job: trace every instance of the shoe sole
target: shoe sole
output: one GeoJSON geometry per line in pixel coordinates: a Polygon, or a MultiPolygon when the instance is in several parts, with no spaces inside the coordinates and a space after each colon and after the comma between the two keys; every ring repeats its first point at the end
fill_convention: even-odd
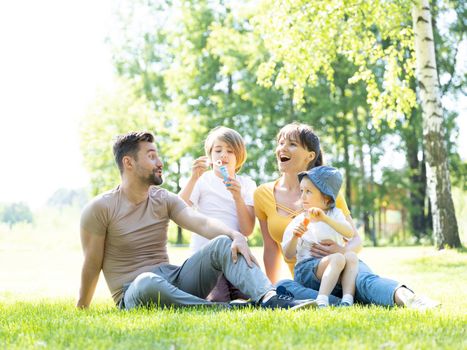
{"type": "Polygon", "coordinates": [[[251,308],[256,306],[256,304],[254,302],[250,301],[246,301],[244,302],[239,302],[229,303],[230,307],[234,309],[239,308],[247,308],[251,307],[251,308]]]}
{"type": "Polygon", "coordinates": [[[310,300],[306,302],[304,302],[302,303],[293,307],[288,309],[289,310],[297,310],[304,309],[317,308],[318,306],[316,300],[310,300]]]}

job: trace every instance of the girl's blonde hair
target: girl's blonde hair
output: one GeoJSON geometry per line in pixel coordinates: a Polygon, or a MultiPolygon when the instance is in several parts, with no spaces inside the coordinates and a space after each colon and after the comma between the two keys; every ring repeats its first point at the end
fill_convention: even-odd
{"type": "Polygon", "coordinates": [[[204,147],[206,155],[211,159],[211,154],[214,144],[215,140],[220,140],[224,142],[232,148],[234,153],[236,157],[236,165],[235,170],[237,173],[245,162],[247,157],[246,147],[243,139],[240,134],[236,131],[232,129],[222,126],[214,128],[210,131],[205,141],[204,147]]]}

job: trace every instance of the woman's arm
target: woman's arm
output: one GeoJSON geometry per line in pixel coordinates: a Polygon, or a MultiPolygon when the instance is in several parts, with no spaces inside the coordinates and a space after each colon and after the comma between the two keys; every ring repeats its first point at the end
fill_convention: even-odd
{"type": "Polygon", "coordinates": [[[272,238],[270,234],[267,226],[267,222],[263,220],[259,220],[260,227],[263,239],[264,246],[263,249],[263,259],[267,276],[273,284],[277,282],[280,276],[281,254],[280,248],[277,244],[272,238]]]}

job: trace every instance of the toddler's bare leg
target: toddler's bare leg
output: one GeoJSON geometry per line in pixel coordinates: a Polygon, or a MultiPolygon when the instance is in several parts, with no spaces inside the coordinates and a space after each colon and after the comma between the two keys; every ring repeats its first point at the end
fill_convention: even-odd
{"type": "Polygon", "coordinates": [[[358,271],[358,256],[353,252],[347,252],[344,254],[345,258],[345,267],[342,272],[341,281],[342,288],[343,292],[343,295],[348,294],[354,296],[355,294],[355,283],[358,271]]]}
{"type": "Polygon", "coordinates": [[[330,295],[337,283],[340,275],[345,266],[345,259],[344,255],[339,253],[335,253],[322,258],[318,266],[316,275],[321,281],[319,292],[320,295],[330,295]]]}

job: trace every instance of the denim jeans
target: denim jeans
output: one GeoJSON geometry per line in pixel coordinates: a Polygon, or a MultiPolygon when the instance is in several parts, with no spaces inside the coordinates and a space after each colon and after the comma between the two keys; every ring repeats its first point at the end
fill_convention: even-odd
{"type": "Polygon", "coordinates": [[[256,264],[251,269],[242,255],[238,255],[237,264],[233,262],[231,255],[231,239],[220,235],[184,262],[183,266],[176,266],[168,264],[160,265],[150,272],[142,273],[131,282],[126,289],[119,307],[129,309],[140,306],[166,306],[213,305],[206,298],[216,284],[221,273],[245,294],[250,295],[253,300],[257,301],[273,287],[268,279],[256,264]]]}
{"type": "MultiPolygon", "coordinates": [[[[394,294],[397,289],[403,285],[393,280],[381,277],[373,273],[369,267],[363,262],[359,260],[359,269],[356,281],[356,288],[355,301],[364,304],[371,304],[385,306],[394,306],[394,294]]],[[[307,272],[310,279],[310,289],[295,281],[289,280],[282,280],[277,284],[285,287],[294,294],[295,298],[299,299],[316,298],[318,294],[319,281],[312,270],[307,272]]],[[[338,284],[331,294],[337,297],[342,297],[342,290],[338,284]]],[[[338,304],[339,299],[329,297],[330,304],[338,304]]]]}
{"type": "MultiPolygon", "coordinates": [[[[316,270],[320,260],[321,259],[312,258],[299,262],[294,269],[294,280],[283,280],[278,282],[276,286],[282,286],[292,293],[296,299],[316,299],[318,295],[318,291],[320,287],[320,281],[316,276],[316,270]]],[[[338,283],[329,297],[329,303],[332,305],[338,305],[341,299],[336,296],[342,296],[342,289],[338,283]]]]}

